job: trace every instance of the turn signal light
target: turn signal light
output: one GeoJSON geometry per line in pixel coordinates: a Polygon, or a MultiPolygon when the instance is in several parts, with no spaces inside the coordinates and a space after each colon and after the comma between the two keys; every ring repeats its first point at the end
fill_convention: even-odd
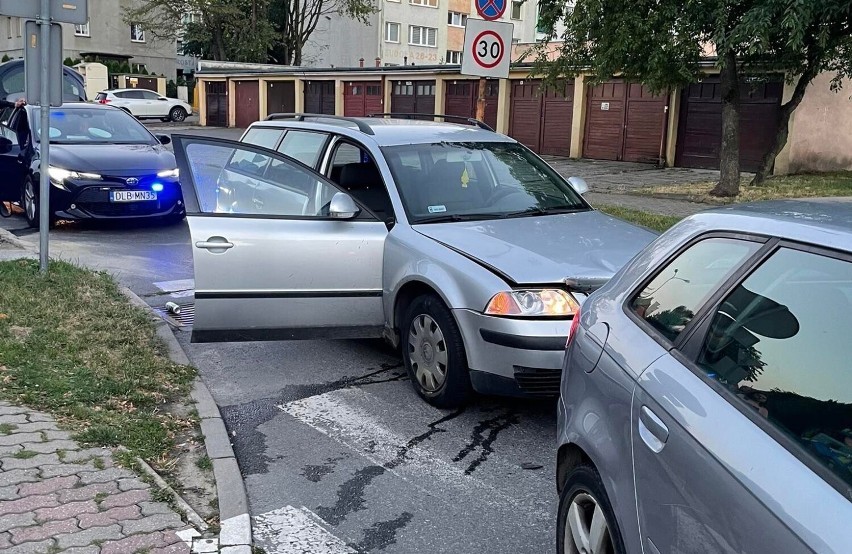
{"type": "Polygon", "coordinates": [[[568,317],[572,315],[579,309],[579,305],[570,293],[557,289],[506,291],[497,294],[490,300],[485,310],[485,314],[499,316],[544,317],[568,317]]]}

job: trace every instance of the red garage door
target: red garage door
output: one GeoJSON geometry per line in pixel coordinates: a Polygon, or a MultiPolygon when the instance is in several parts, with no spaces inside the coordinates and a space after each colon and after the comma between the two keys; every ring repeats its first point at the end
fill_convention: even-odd
{"type": "Polygon", "coordinates": [[[550,87],[541,91],[541,81],[531,80],[518,80],[511,83],[510,135],[537,153],[568,156],[570,152],[571,129],[573,116],[573,82],[565,84],[559,91],[550,87]]]}
{"type": "Polygon", "coordinates": [[[653,163],[659,160],[661,144],[665,120],[665,96],[651,94],[650,90],[642,85],[618,79],[614,79],[589,88],[587,95],[587,112],[583,156],[588,158],[653,163]]]}
{"type": "MultiPolygon", "coordinates": [[[[691,85],[682,92],[682,97],[676,154],[676,165],[684,167],[718,169],[721,144],[721,91],[718,76],[691,85]]],[[[778,128],[780,107],[783,91],[783,80],[775,79],[767,82],[753,83],[741,83],[740,142],[740,168],[745,171],[756,171],[766,153],[770,149],[778,128]]]]}
{"type": "Polygon", "coordinates": [[[235,122],[237,127],[244,129],[259,119],[259,81],[235,81],[235,122]]]}
{"type": "Polygon", "coordinates": [[[376,113],[383,113],[383,87],[381,82],[377,81],[371,82],[347,82],[345,86],[344,99],[344,115],[354,117],[362,117],[376,113]]]}
{"type": "Polygon", "coordinates": [[[395,81],[392,88],[391,105],[390,111],[397,113],[434,114],[435,110],[435,81],[395,81]]]}
{"type": "MultiPolygon", "coordinates": [[[[445,105],[444,114],[471,118],[475,117],[478,94],[478,81],[472,80],[459,80],[446,82],[445,105]]],[[[484,122],[496,130],[497,123],[497,108],[499,92],[499,83],[495,80],[487,80],[485,93],[486,105],[484,122]]]]}
{"type": "Polygon", "coordinates": [[[305,81],[304,95],[305,113],[335,115],[335,81],[305,81]]]}

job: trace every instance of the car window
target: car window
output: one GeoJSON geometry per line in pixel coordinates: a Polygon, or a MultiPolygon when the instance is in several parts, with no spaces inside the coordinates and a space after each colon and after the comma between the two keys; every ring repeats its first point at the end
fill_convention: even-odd
{"type": "Polygon", "coordinates": [[[5,125],[1,125],[0,128],[0,134],[5,138],[9,139],[12,143],[13,146],[18,146],[18,138],[16,133],[11,129],[5,125]]]}
{"type": "Polygon", "coordinates": [[[129,94],[126,92],[114,92],[113,95],[114,97],[125,99],[123,98],[128,98],[127,94],[129,94]]]}
{"type": "Polygon", "coordinates": [[[142,91],[127,91],[123,93],[123,98],[128,99],[144,99],[144,95],[143,95],[142,91]]]}
{"type": "MultiPolygon", "coordinates": [[[[52,108],[50,112],[50,122],[49,135],[51,143],[66,144],[157,144],[156,140],[146,128],[134,118],[122,110],[80,107],[74,109],[52,108]]],[[[37,142],[41,139],[40,116],[40,108],[34,108],[32,113],[37,142]]]]}
{"type": "Polygon", "coordinates": [[[392,213],[391,202],[381,174],[368,151],[354,144],[347,142],[339,142],[335,147],[329,174],[330,179],[384,220],[392,213]]]}
{"type": "Polygon", "coordinates": [[[158,100],[160,96],[156,93],[149,91],[141,91],[143,98],[147,100],[158,100]]]}
{"type": "Polygon", "coordinates": [[[186,149],[187,159],[190,164],[201,211],[207,213],[224,213],[274,217],[327,217],[330,199],[338,190],[319,176],[303,166],[292,161],[279,159],[244,148],[225,145],[189,144],[186,149]]]}
{"type": "Polygon", "coordinates": [[[631,309],[669,340],[675,340],[713,293],[753,254],[761,247],[760,243],[728,238],[708,238],[694,244],[681,253],[663,268],[630,303],[631,309]]]}
{"type": "Polygon", "coordinates": [[[108,97],[106,93],[98,93],[96,96],[95,100],[98,101],[102,101],[106,99],[108,97]]]}
{"type": "Polygon", "coordinates": [[[698,364],[709,376],[722,384],[751,409],[814,455],[821,463],[852,486],[852,343],[849,339],[849,323],[852,312],[852,262],[782,247],[732,291],[715,312],[698,358],[698,364]]]}
{"type": "Polygon", "coordinates": [[[250,128],[242,139],[242,142],[259,146],[269,149],[274,149],[278,143],[284,131],[279,129],[274,129],[259,127],[253,127],[255,128],[250,128]]]}
{"type": "Polygon", "coordinates": [[[321,133],[290,130],[287,133],[283,141],[278,148],[278,151],[311,167],[316,167],[328,137],[328,135],[321,133]]]}

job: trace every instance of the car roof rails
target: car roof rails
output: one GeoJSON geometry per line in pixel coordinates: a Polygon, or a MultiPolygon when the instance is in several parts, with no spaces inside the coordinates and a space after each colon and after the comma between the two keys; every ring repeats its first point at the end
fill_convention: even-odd
{"type": "Polygon", "coordinates": [[[476,126],[482,129],[494,132],[493,128],[484,122],[475,118],[454,115],[438,114],[412,113],[407,113],[389,112],[387,113],[377,113],[371,114],[367,117],[385,117],[407,119],[426,118],[433,119],[440,118],[445,121],[458,122],[476,126]]]}
{"type": "Polygon", "coordinates": [[[349,123],[355,126],[362,132],[369,135],[375,134],[372,128],[365,122],[354,118],[334,115],[306,113],[272,113],[264,120],[268,121],[285,120],[305,121],[307,119],[323,119],[330,120],[334,123],[338,124],[345,123],[349,123]]]}

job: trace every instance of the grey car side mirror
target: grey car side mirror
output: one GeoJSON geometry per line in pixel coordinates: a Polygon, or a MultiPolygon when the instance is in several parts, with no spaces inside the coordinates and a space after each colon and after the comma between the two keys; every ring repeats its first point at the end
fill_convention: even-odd
{"type": "Polygon", "coordinates": [[[341,219],[353,219],[360,211],[354,200],[350,195],[343,192],[336,192],[332,198],[329,207],[329,213],[332,218],[341,219]]]}
{"type": "Polygon", "coordinates": [[[572,187],[578,194],[583,195],[585,194],[590,190],[585,180],[579,177],[572,176],[568,179],[569,183],[572,187]]]}

